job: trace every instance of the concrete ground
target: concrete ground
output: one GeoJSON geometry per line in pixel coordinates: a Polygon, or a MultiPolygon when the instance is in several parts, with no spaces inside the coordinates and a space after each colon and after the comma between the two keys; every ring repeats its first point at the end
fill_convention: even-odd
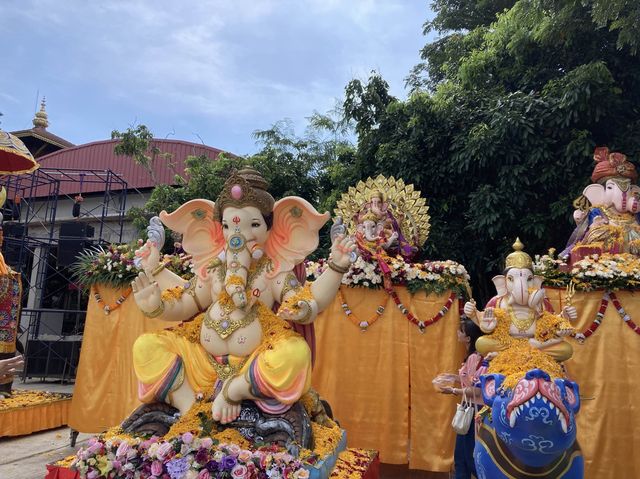
{"type": "MultiPolygon", "coordinates": [[[[92,435],[88,434],[80,434],[74,448],[70,448],[70,428],[65,427],[32,434],[27,436],[0,438],[0,479],[43,479],[46,473],[46,464],[56,461],[74,453],[80,445],[86,441],[92,435]]],[[[62,384],[58,382],[43,382],[30,380],[26,382],[17,381],[13,384],[15,389],[41,390],[45,391],[71,393],[73,392],[73,384],[62,384]]]]}

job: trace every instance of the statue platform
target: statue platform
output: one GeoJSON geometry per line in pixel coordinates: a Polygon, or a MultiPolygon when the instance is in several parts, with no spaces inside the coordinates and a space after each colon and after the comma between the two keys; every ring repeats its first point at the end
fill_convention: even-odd
{"type": "Polygon", "coordinates": [[[47,393],[39,391],[13,390],[13,398],[0,400],[0,437],[6,437],[26,435],[36,432],[56,428],[67,425],[71,402],[71,395],[56,393],[47,393]]]}

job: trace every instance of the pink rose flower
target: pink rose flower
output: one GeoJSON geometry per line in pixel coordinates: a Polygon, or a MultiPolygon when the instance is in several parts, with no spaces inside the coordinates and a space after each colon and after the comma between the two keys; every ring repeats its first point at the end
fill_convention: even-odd
{"type": "Polygon", "coordinates": [[[231,470],[231,474],[233,478],[238,479],[244,479],[248,477],[248,469],[244,465],[238,464],[231,470]]]}
{"type": "Polygon", "coordinates": [[[118,447],[116,453],[116,457],[120,458],[121,457],[125,456],[130,448],[129,444],[125,441],[122,441],[118,447]]]}
{"type": "Polygon", "coordinates": [[[163,467],[161,462],[159,461],[154,461],[151,465],[151,473],[156,477],[161,475],[163,471],[163,467]]]}
{"type": "Polygon", "coordinates": [[[210,438],[203,438],[201,442],[201,447],[208,449],[212,447],[213,443],[213,440],[210,438]]]}
{"type": "Polygon", "coordinates": [[[169,443],[165,442],[159,446],[156,452],[157,458],[161,460],[165,459],[173,450],[173,446],[169,443]]]}
{"type": "Polygon", "coordinates": [[[243,450],[241,451],[240,451],[238,455],[238,459],[243,462],[249,462],[252,456],[252,455],[251,451],[243,450]]]}
{"type": "Polygon", "coordinates": [[[211,479],[209,471],[205,469],[202,469],[198,475],[198,479],[211,479]]]}
{"type": "Polygon", "coordinates": [[[182,436],[182,439],[183,443],[187,444],[191,444],[192,443],[194,438],[193,434],[189,432],[185,432],[182,436]]]}

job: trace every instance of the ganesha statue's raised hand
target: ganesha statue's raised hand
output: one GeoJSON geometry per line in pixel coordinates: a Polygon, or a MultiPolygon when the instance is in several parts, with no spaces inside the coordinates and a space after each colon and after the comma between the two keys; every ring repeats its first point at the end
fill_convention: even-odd
{"type": "Polygon", "coordinates": [[[182,327],[143,335],[134,344],[134,365],[139,381],[139,395],[143,402],[167,402],[185,413],[199,396],[214,397],[212,408],[213,418],[222,423],[232,422],[239,414],[241,400],[253,400],[265,413],[283,412],[310,388],[311,351],[305,339],[294,330],[290,323],[308,324],[333,301],[343,274],[348,270],[355,246],[350,238],[341,233],[333,238],[329,268],[314,282],[302,286],[293,269],[318,246],[318,233],[329,217],[328,213],[320,214],[306,200],[296,197],[286,197],[276,202],[267,191],[267,184],[257,171],[248,168],[231,174],[216,202],[201,199],[189,201],[172,213],[161,212],[160,218],[167,227],[183,235],[182,246],[192,257],[196,275],[191,281],[185,281],[159,264],[150,264],[150,258],[160,258],[154,251],[157,241],[145,244],[141,260],[144,270],[133,283],[134,298],[145,315],[171,321],[192,321],[182,327]],[[281,305],[276,315],[273,310],[275,304],[281,305]]]}

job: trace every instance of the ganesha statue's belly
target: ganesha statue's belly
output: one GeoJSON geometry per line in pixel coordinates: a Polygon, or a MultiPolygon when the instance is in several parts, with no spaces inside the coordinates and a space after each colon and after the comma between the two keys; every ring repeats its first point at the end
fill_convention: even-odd
{"type": "Polygon", "coordinates": [[[519,327],[512,323],[510,326],[509,333],[512,337],[521,338],[533,338],[535,335],[536,324],[535,321],[527,328],[519,329],[519,327]]]}
{"type": "Polygon", "coordinates": [[[223,338],[216,329],[209,327],[203,322],[200,337],[200,343],[208,353],[214,356],[231,355],[241,357],[250,356],[260,344],[262,340],[262,327],[257,319],[247,325],[240,327],[227,336],[223,338]]]}

